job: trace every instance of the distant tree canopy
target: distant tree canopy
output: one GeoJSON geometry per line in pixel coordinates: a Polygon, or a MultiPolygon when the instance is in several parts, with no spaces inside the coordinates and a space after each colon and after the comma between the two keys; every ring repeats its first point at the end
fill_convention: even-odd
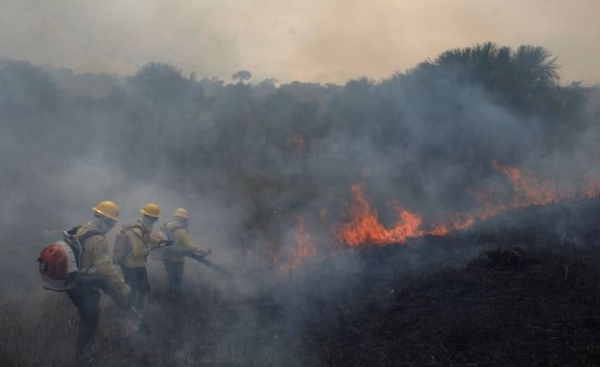
{"type": "MultiPolygon", "coordinates": [[[[368,194],[380,203],[397,197],[410,209],[436,212],[477,205],[470,194],[494,174],[489,162],[494,159],[518,166],[532,156],[543,157],[556,153],[568,154],[581,146],[581,136],[599,130],[597,109],[583,107],[587,97],[598,99],[598,89],[560,83],[556,59],[542,47],[522,46],[514,50],[487,43],[448,51],[405,72],[396,74],[379,83],[364,77],[341,85],[295,82],[277,85],[271,79],[257,84],[240,82],[251,78],[251,72],[242,69],[231,76],[240,83],[228,84],[215,77],[186,78],[175,66],[156,62],[143,66],[134,76],[106,80],[113,84],[110,92],[84,96],[69,94],[69,84],[57,83],[40,69],[25,62],[2,61],[0,67],[0,131],[4,137],[27,138],[40,135],[42,121],[49,129],[64,123],[70,134],[46,134],[44,143],[24,145],[5,153],[15,157],[30,153],[57,165],[84,156],[101,154],[111,168],[118,169],[139,180],[160,180],[185,192],[222,192],[255,211],[247,221],[267,229],[284,207],[291,211],[323,205],[334,209],[347,201],[351,184],[362,179],[373,190],[368,194]]],[[[589,162],[600,161],[597,151],[590,147],[589,162]]],[[[76,80],[78,75],[70,75],[68,80],[76,80]]]]}
{"type": "Polygon", "coordinates": [[[445,51],[432,61],[425,61],[405,74],[396,74],[390,80],[391,82],[409,79],[420,81],[418,84],[433,85],[440,79],[446,80],[450,76],[454,77],[456,83],[481,85],[486,92],[492,99],[521,113],[542,115],[562,113],[562,107],[581,101],[581,91],[576,84],[566,87],[560,86],[559,81],[558,65],[554,56],[547,50],[539,46],[521,46],[514,50],[509,47],[500,47],[493,43],[490,42],[469,47],[445,51]]]}
{"type": "Polygon", "coordinates": [[[46,110],[54,108],[58,101],[59,95],[57,87],[51,78],[39,68],[31,65],[28,61],[24,61],[0,60],[0,110],[5,112],[26,113],[33,110],[46,110]]]}
{"type": "Polygon", "coordinates": [[[232,75],[232,79],[241,81],[248,80],[252,77],[252,75],[249,71],[245,70],[240,70],[232,75]]]}
{"type": "Polygon", "coordinates": [[[139,88],[142,94],[154,101],[158,101],[171,100],[175,98],[181,97],[191,80],[184,78],[181,71],[170,65],[161,63],[150,63],[142,67],[131,79],[133,86],[139,88]]]}

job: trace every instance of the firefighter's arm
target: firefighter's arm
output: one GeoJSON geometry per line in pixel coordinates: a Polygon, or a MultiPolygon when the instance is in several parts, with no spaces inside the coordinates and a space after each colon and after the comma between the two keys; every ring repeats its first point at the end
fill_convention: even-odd
{"type": "Polygon", "coordinates": [[[186,229],[180,229],[175,231],[174,235],[176,243],[181,243],[184,248],[193,252],[198,253],[205,256],[210,254],[213,251],[194,244],[190,234],[186,229]]]}
{"type": "Polygon", "coordinates": [[[92,250],[93,256],[93,263],[96,269],[96,274],[102,276],[110,286],[116,289],[125,295],[128,295],[130,291],[129,286],[125,284],[119,273],[112,263],[109,255],[108,246],[104,238],[98,236],[98,239],[91,239],[93,242],[88,245],[92,250]]]}
{"type": "Polygon", "coordinates": [[[154,249],[158,247],[162,244],[165,243],[166,238],[162,238],[164,237],[159,234],[159,232],[153,232],[148,235],[148,237],[147,242],[150,249],[154,249]]]}

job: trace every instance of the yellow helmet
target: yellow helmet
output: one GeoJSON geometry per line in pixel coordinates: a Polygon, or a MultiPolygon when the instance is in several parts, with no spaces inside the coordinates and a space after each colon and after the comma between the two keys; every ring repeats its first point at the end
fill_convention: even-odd
{"type": "Polygon", "coordinates": [[[158,205],[151,203],[147,203],[140,211],[141,213],[147,216],[155,218],[159,218],[160,216],[160,209],[158,205]]]}
{"type": "Polygon", "coordinates": [[[176,209],[173,215],[173,216],[180,217],[188,219],[189,218],[187,210],[183,208],[179,208],[177,209],[176,209]]]}
{"type": "Polygon", "coordinates": [[[114,202],[110,201],[102,201],[92,208],[94,212],[103,216],[111,219],[117,221],[119,216],[119,211],[118,207],[114,202]]]}

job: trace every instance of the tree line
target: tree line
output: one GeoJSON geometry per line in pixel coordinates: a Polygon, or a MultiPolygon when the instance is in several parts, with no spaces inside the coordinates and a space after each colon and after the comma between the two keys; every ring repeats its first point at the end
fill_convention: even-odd
{"type": "MultiPolygon", "coordinates": [[[[353,182],[362,181],[384,221],[392,221],[394,215],[385,203],[395,198],[412,211],[433,216],[448,210],[468,210],[478,205],[470,193],[486,185],[507,185],[489,164],[493,159],[515,166],[525,166],[553,172],[569,157],[585,156],[588,161],[573,163],[581,175],[589,174],[600,156],[588,137],[599,136],[600,97],[599,87],[587,87],[579,83],[561,84],[557,59],[544,47],[522,46],[515,49],[488,43],[448,51],[379,82],[364,77],[340,85],[297,82],[278,84],[272,79],[253,83],[249,72],[238,75],[239,83],[228,84],[218,78],[186,76],[175,66],[162,63],[148,63],[130,77],[111,75],[78,75],[66,70],[40,68],[26,61],[4,60],[0,63],[0,109],[3,185],[4,190],[27,190],[43,197],[48,178],[98,155],[109,168],[127,173],[133,183],[152,181],[183,193],[217,193],[233,205],[242,204],[248,213],[242,226],[249,236],[257,234],[276,237],[290,219],[285,213],[328,211],[334,222],[342,220],[353,182]]],[[[29,196],[13,204],[19,207],[34,205],[29,196]]],[[[44,200],[60,205],[61,198],[45,196],[44,200]]],[[[41,208],[39,214],[51,213],[50,209],[41,208]]]]}

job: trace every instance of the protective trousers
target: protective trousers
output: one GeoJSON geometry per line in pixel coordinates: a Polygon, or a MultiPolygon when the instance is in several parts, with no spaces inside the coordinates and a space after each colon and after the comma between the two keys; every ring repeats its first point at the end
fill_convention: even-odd
{"type": "Polygon", "coordinates": [[[96,331],[98,325],[100,313],[100,307],[99,302],[101,294],[99,290],[89,287],[78,287],[67,291],[68,296],[77,308],[80,318],[78,334],[76,341],[76,356],[80,357],[84,349],[92,339],[96,331]]]}
{"type": "Polygon", "coordinates": [[[132,303],[140,312],[144,307],[148,300],[150,290],[150,286],[148,278],[146,267],[132,267],[122,266],[123,273],[125,282],[130,286],[131,290],[130,298],[132,303]]]}
{"type": "Polygon", "coordinates": [[[181,293],[182,280],[184,269],[184,261],[163,260],[166,269],[169,281],[169,292],[173,294],[173,295],[177,295],[181,293]]]}

